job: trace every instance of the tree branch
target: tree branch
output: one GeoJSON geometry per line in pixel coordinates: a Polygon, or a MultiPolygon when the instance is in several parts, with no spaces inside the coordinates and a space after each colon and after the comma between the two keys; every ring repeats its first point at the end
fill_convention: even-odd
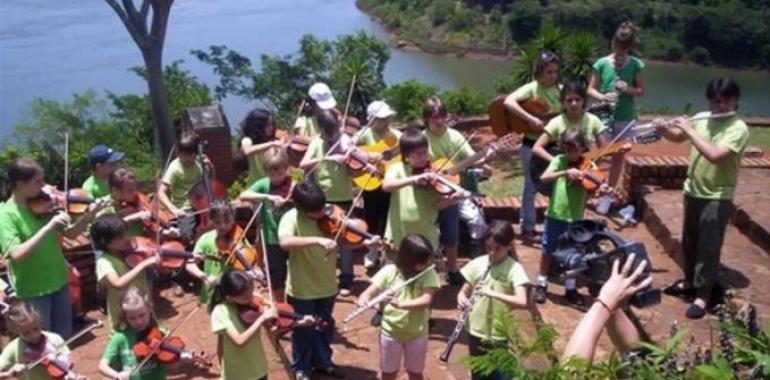
{"type": "Polygon", "coordinates": [[[105,0],[106,3],[113,9],[120,19],[126,28],[132,38],[140,49],[143,50],[146,45],[146,35],[147,34],[143,35],[135,29],[135,26],[129,18],[125,10],[118,4],[116,0],[105,0]]]}
{"type": "Polygon", "coordinates": [[[129,19],[133,24],[138,33],[144,37],[148,36],[147,35],[147,22],[146,18],[142,17],[136,8],[134,4],[133,0],[122,0],[125,9],[129,19]]]}
{"type": "Polygon", "coordinates": [[[150,33],[150,37],[153,41],[154,47],[160,50],[162,50],[165,38],[171,7],[173,3],[173,0],[152,0],[152,21],[150,33]]]}
{"type": "Polygon", "coordinates": [[[143,0],[140,10],[140,17],[142,20],[146,20],[147,18],[150,7],[150,1],[148,0],[143,0]]]}

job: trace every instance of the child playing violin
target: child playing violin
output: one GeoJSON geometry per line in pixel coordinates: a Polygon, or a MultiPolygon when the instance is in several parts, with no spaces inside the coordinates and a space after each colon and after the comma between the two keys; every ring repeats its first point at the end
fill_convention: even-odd
{"type": "MultiPolygon", "coordinates": [[[[204,167],[196,160],[198,149],[198,136],[193,133],[185,133],[180,137],[178,145],[178,157],[171,162],[163,176],[157,196],[163,206],[179,219],[178,224],[181,234],[190,241],[195,234],[196,220],[195,216],[189,213],[191,205],[187,195],[193,186],[202,180],[204,175],[204,167]]],[[[202,159],[204,164],[209,168],[213,168],[208,158],[204,156],[202,159]]]]}
{"type": "MultiPolygon", "coordinates": [[[[353,193],[351,175],[345,162],[350,154],[349,150],[354,148],[350,136],[341,131],[338,118],[334,113],[328,110],[321,110],[316,113],[316,118],[321,134],[313,138],[301,163],[299,168],[306,170],[316,167],[312,177],[319,188],[323,191],[326,201],[339,206],[346,212],[352,207],[353,193]]],[[[350,294],[350,288],[354,279],[353,270],[353,256],[351,251],[343,247],[340,251],[340,266],[339,285],[341,295],[346,296],[350,294]]]]}
{"type": "Polygon", "coordinates": [[[83,232],[99,210],[106,205],[106,201],[97,201],[91,204],[86,212],[72,225],[70,215],[65,212],[53,213],[53,209],[39,210],[35,207],[41,199],[42,190],[45,183],[43,170],[37,162],[22,158],[13,161],[8,169],[7,175],[12,191],[8,200],[0,206],[0,248],[9,266],[13,286],[18,298],[33,303],[42,316],[42,329],[53,331],[66,338],[72,333],[72,304],[68,278],[67,262],[64,256],[59,240],[60,235],[74,238],[83,232]],[[38,215],[35,211],[48,213],[38,215]]]}
{"type": "MultiPolygon", "coordinates": [[[[152,328],[157,328],[154,318],[152,303],[148,294],[137,287],[132,286],[127,289],[120,302],[120,309],[116,319],[119,328],[113,331],[108,337],[108,341],[98,367],[100,373],[106,377],[118,380],[166,380],[166,365],[155,357],[145,360],[137,356],[134,348],[152,328]],[[141,367],[137,368],[141,362],[141,367]]],[[[193,361],[193,356],[188,351],[182,351],[179,356],[180,360],[193,361]]]]}
{"type": "Polygon", "coordinates": [[[85,180],[82,185],[83,190],[92,198],[101,198],[110,195],[110,191],[107,181],[110,173],[115,170],[124,157],[124,153],[117,151],[106,145],[96,145],[88,152],[88,161],[93,170],[93,174],[85,180]]]}
{"type": "MultiPolygon", "coordinates": [[[[325,215],[324,210],[326,203],[324,193],[315,182],[307,181],[295,185],[291,197],[296,207],[286,212],[279,222],[278,233],[280,247],[289,253],[287,287],[288,300],[298,314],[314,315],[334,326],[333,310],[337,288],[335,277],[335,265],[336,259],[333,255],[339,250],[338,245],[331,235],[327,237],[319,227],[319,222],[325,215]]],[[[331,328],[320,331],[310,327],[302,327],[294,330],[292,336],[293,369],[297,380],[307,380],[313,367],[317,370],[334,377],[342,376],[332,361],[332,351],[330,347],[335,330],[331,328]]]]}
{"type": "Polygon", "coordinates": [[[382,189],[387,192],[392,193],[384,236],[385,240],[397,245],[401,244],[401,240],[409,233],[416,233],[426,237],[433,247],[438,247],[438,232],[435,224],[441,210],[451,206],[471,195],[467,191],[460,189],[447,196],[442,196],[429,185],[422,184],[432,182],[438,174],[430,171],[430,163],[428,149],[428,138],[416,128],[410,128],[403,132],[399,142],[400,150],[404,161],[392,164],[388,169],[383,180],[382,189]]]}
{"type": "Polygon", "coordinates": [[[250,325],[241,320],[239,307],[250,305],[253,301],[253,293],[254,289],[253,280],[243,271],[234,270],[225,272],[215,286],[209,309],[211,316],[212,332],[216,334],[220,340],[220,345],[223,349],[220,365],[222,379],[252,379],[267,380],[267,360],[262,345],[260,329],[265,323],[278,317],[278,310],[273,306],[263,308],[261,313],[250,325]]]}
{"type": "MultiPolygon", "coordinates": [[[[482,355],[489,347],[506,347],[506,336],[493,327],[500,313],[508,313],[511,308],[527,308],[526,286],[529,280],[523,266],[517,262],[513,244],[514,232],[510,223],[500,220],[495,220],[489,226],[483,238],[487,255],[478,257],[464,266],[461,271],[466,282],[457,294],[458,309],[463,310],[469,306],[469,299],[475,288],[479,297],[474,303],[467,322],[470,356],[482,355]]],[[[486,376],[479,373],[472,373],[472,380],[491,380],[506,379],[502,373],[495,372],[486,376]]]]}
{"type": "Polygon", "coordinates": [[[366,305],[373,297],[419,274],[420,278],[389,298],[383,312],[382,327],[380,337],[380,359],[381,379],[386,380],[396,379],[402,359],[410,380],[422,379],[427,351],[429,330],[428,323],[433,296],[440,287],[438,276],[435,269],[420,274],[431,266],[434,249],[428,239],[418,234],[408,234],[402,239],[395,263],[384,266],[372,279],[372,283],[362,294],[357,301],[357,305],[366,305]]]}
{"type": "MultiPolygon", "coordinates": [[[[196,241],[193,252],[203,257],[203,270],[195,262],[188,262],[184,268],[189,274],[203,282],[200,295],[200,303],[205,304],[210,304],[213,287],[224,271],[233,265],[234,260],[240,260],[230,253],[231,245],[237,243],[238,236],[233,236],[241,229],[235,224],[232,207],[229,202],[217,200],[212,203],[210,207],[211,219],[214,229],[205,233],[196,241]],[[225,245],[224,251],[220,245],[225,245]],[[228,258],[232,261],[227,262],[228,258]]],[[[243,267],[251,267],[252,272],[252,278],[260,277],[261,271],[258,266],[260,260],[256,257],[251,260],[246,257],[242,257],[251,262],[239,264],[243,267]]],[[[244,242],[240,244],[248,244],[244,242]]]]}
{"type": "Polygon", "coordinates": [[[272,113],[263,109],[258,108],[250,111],[240,124],[243,137],[241,139],[240,144],[242,153],[247,157],[248,167],[247,185],[251,186],[258,180],[263,178],[267,175],[263,156],[268,149],[275,148],[282,148],[285,142],[276,138],[276,129],[272,113]]]}
{"type": "Polygon", "coordinates": [[[288,253],[281,249],[278,238],[278,222],[287,210],[289,194],[294,182],[289,175],[289,162],[285,149],[271,148],[264,153],[264,165],[267,171],[267,178],[263,178],[253,183],[250,188],[240,194],[239,200],[255,203],[262,202],[260,216],[265,242],[266,253],[270,269],[271,284],[275,300],[279,302],[285,302],[285,289],[286,285],[288,253]]]}
{"type": "MultiPolygon", "coordinates": [[[[547,278],[550,268],[551,255],[558,247],[558,239],[567,229],[570,223],[582,219],[588,194],[581,184],[586,175],[579,169],[571,166],[581,162],[582,154],[588,150],[587,140],[582,130],[573,127],[567,129],[561,134],[559,145],[563,152],[552,159],[548,167],[541,177],[542,181],[546,183],[554,182],[551,196],[546,214],[543,238],[543,246],[540,264],[538,283],[535,289],[534,300],[539,303],[544,303],[547,296],[547,278]]],[[[585,300],[577,291],[575,278],[567,278],[565,282],[565,297],[571,303],[579,307],[585,306],[585,300]]],[[[602,193],[609,193],[612,189],[603,182],[598,189],[602,193]]]]}
{"type": "MultiPolygon", "coordinates": [[[[53,332],[42,329],[42,317],[38,310],[30,303],[20,301],[13,304],[5,316],[7,327],[18,336],[4,347],[0,356],[0,379],[8,379],[15,378],[31,380],[46,380],[51,378],[41,364],[27,371],[26,364],[36,359],[30,360],[30,356],[38,356],[45,354],[46,350],[62,346],[64,342],[61,336],[53,332]]],[[[57,357],[63,359],[69,357],[70,350],[64,346],[56,351],[57,357]]],[[[70,372],[65,375],[64,379],[85,379],[84,377],[70,372]]]]}
{"type": "Polygon", "coordinates": [[[127,288],[134,286],[149,294],[150,286],[146,271],[149,268],[160,263],[159,255],[149,256],[130,269],[125,260],[127,255],[133,252],[134,248],[132,238],[128,231],[128,225],[118,214],[105,214],[96,219],[92,225],[90,231],[93,245],[95,249],[104,252],[96,261],[96,275],[99,285],[106,288],[107,310],[107,317],[110,328],[114,330],[118,328],[120,322],[118,318],[121,300],[127,288]]]}

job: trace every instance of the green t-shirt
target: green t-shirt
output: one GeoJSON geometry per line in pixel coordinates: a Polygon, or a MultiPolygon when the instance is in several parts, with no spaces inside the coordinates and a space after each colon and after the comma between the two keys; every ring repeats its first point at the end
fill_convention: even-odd
{"type": "MultiPolygon", "coordinates": [[[[277,231],[278,229],[278,222],[289,208],[287,205],[278,210],[274,210],[272,203],[268,201],[264,201],[261,210],[260,218],[261,218],[266,244],[275,245],[279,244],[277,231]]],[[[249,191],[262,194],[269,194],[271,183],[269,178],[262,178],[251,186],[248,190],[249,191]]]]}
{"type": "Polygon", "coordinates": [[[359,131],[356,135],[357,141],[357,145],[372,145],[376,144],[381,141],[384,137],[393,135],[397,140],[401,138],[402,133],[394,128],[389,127],[384,135],[380,135],[376,133],[371,127],[366,127],[359,131]]]}
{"type": "Polygon", "coordinates": [[[459,162],[476,153],[460,132],[451,128],[447,128],[444,133],[438,135],[426,128],[424,133],[428,140],[429,146],[429,154],[431,161],[443,158],[449,158],[454,156],[453,163],[459,162]]]}
{"type": "MultiPolygon", "coordinates": [[[[108,362],[110,367],[119,372],[126,371],[131,371],[139,362],[133,351],[133,346],[137,341],[137,336],[136,332],[130,329],[124,330],[114,330],[108,337],[108,341],[101,359],[108,362]]],[[[132,380],[166,380],[166,375],[165,366],[154,359],[149,359],[138,372],[131,377],[132,380]]]]}
{"type": "Polygon", "coordinates": [[[67,263],[60,244],[58,233],[52,231],[46,234],[36,248],[21,261],[13,260],[10,256],[9,252],[32,237],[38,231],[46,225],[47,221],[33,214],[29,208],[9,201],[0,205],[0,251],[4,256],[9,266],[11,283],[20,299],[28,299],[50,294],[59,290],[68,283],[67,263]]]}
{"type": "MultiPolygon", "coordinates": [[[[327,255],[326,251],[319,245],[313,245],[302,249],[288,251],[288,263],[287,294],[297,299],[308,300],[325,298],[334,296],[337,292],[336,265],[337,255],[333,253],[327,255]]],[[[299,237],[324,236],[317,226],[317,222],[295,209],[291,209],[284,214],[279,223],[278,232],[279,238],[295,236],[299,237]]]]}
{"type": "MultiPolygon", "coordinates": [[[[204,258],[203,263],[203,272],[207,275],[215,276],[219,277],[224,271],[226,266],[222,264],[216,242],[217,233],[216,230],[212,230],[205,233],[197,240],[193,249],[193,252],[199,254],[204,258]]],[[[213,289],[204,283],[201,285],[200,302],[206,305],[210,303],[212,293],[213,289]]]]}
{"type": "MultiPolygon", "coordinates": [[[[407,310],[395,308],[392,304],[385,305],[382,323],[382,329],[385,334],[400,341],[410,341],[428,334],[428,322],[430,315],[429,306],[419,310],[407,310]]],[[[394,298],[399,301],[410,301],[422,296],[427,289],[439,290],[440,286],[438,276],[434,269],[424,274],[420,278],[397,293],[394,298]]],[[[389,264],[384,267],[370,280],[379,290],[384,291],[405,281],[404,277],[394,264],[389,264]]]]}
{"type": "Polygon", "coordinates": [[[306,116],[301,116],[297,118],[295,123],[294,128],[300,130],[299,134],[305,133],[303,134],[309,138],[315,137],[320,134],[320,129],[317,124],[315,118],[306,116]]]}
{"type": "MultiPolygon", "coordinates": [[[[27,362],[24,356],[24,351],[26,347],[25,343],[20,337],[15,338],[4,347],[0,356],[0,371],[6,371],[16,364],[22,364],[27,362]]],[[[45,371],[44,366],[38,366],[33,369],[22,373],[18,378],[22,380],[50,380],[51,378],[45,371]]],[[[41,331],[48,342],[55,347],[62,345],[64,341],[58,334],[46,331],[41,331]]],[[[67,355],[71,352],[65,346],[61,351],[62,355],[67,355]]]]}
{"type": "Polygon", "coordinates": [[[136,286],[146,294],[150,294],[151,289],[146,274],[142,273],[138,275],[126,286],[122,289],[113,288],[107,281],[107,275],[115,272],[118,276],[122,276],[130,270],[121,258],[109,253],[105,252],[102,256],[97,259],[96,264],[96,275],[98,283],[106,290],[107,312],[108,323],[113,331],[118,329],[118,316],[120,312],[120,305],[126,290],[132,286],[136,286]]]}
{"type": "MultiPolygon", "coordinates": [[[[542,86],[536,79],[515,90],[512,94],[513,98],[518,102],[523,102],[534,98],[542,100],[546,103],[553,112],[560,112],[562,107],[560,99],[560,90],[559,85],[555,85],[548,87],[542,86]]],[[[525,135],[531,139],[536,140],[540,135],[536,133],[526,133],[525,135]]]]}
{"type": "Polygon", "coordinates": [[[109,187],[107,183],[100,180],[93,175],[91,175],[83,182],[82,187],[85,192],[92,198],[101,198],[110,195],[110,191],[109,187]]]}
{"type": "MultiPolygon", "coordinates": [[[[571,184],[564,175],[555,180],[552,189],[552,193],[546,213],[547,216],[564,222],[571,222],[582,219],[588,194],[580,184],[571,184]]],[[[565,170],[570,166],[566,155],[561,154],[554,157],[548,167],[547,171],[561,171],[565,170]]]]}
{"type": "MultiPolygon", "coordinates": [[[[692,197],[705,199],[720,200],[732,199],[734,195],[742,152],[746,146],[749,135],[749,130],[745,123],[736,116],[724,119],[700,120],[693,123],[694,131],[707,142],[717,146],[727,147],[731,153],[726,159],[713,163],[706,159],[697,148],[692,147],[688,172],[688,177],[684,184],[684,192],[692,197]]],[[[705,115],[707,113],[700,113],[694,117],[705,115]]]]}
{"type": "MultiPolygon", "coordinates": [[[[129,235],[133,237],[138,236],[144,236],[145,234],[144,226],[141,220],[135,220],[127,223],[129,227],[128,231],[129,235]]],[[[97,217],[107,214],[119,214],[118,210],[112,202],[107,206],[101,210],[97,213],[97,217]]]]}
{"type": "MultiPolygon", "coordinates": [[[[324,193],[328,202],[343,202],[353,200],[352,181],[346,166],[342,164],[328,160],[317,163],[318,167],[313,174],[315,181],[324,193]]],[[[304,159],[318,159],[323,157],[329,147],[320,137],[315,137],[311,141],[305,154],[304,159]]],[[[335,150],[344,151],[347,147],[350,141],[348,136],[344,134],[339,138],[343,140],[335,150]]]]}
{"type": "MultiPolygon", "coordinates": [[[[265,151],[262,151],[249,155],[247,159],[248,165],[248,174],[246,182],[248,184],[254,184],[258,180],[263,178],[267,176],[267,173],[264,167],[262,160],[262,153],[265,151]]],[[[242,141],[249,144],[247,145],[252,145],[252,140],[248,137],[244,137],[242,141]]]]}
{"type": "MultiPolygon", "coordinates": [[[[384,238],[398,246],[403,238],[409,233],[417,233],[422,235],[430,241],[434,248],[438,248],[438,239],[439,233],[436,224],[439,212],[437,206],[441,199],[440,195],[432,189],[412,185],[402,187],[392,193],[387,218],[384,238]]],[[[412,170],[407,163],[397,162],[389,167],[385,175],[385,180],[397,180],[412,176],[412,170]]]]}
{"type": "Polygon", "coordinates": [[[239,333],[244,331],[249,327],[243,325],[239,318],[237,311],[232,307],[225,304],[219,304],[214,307],[211,316],[212,332],[221,336],[224,342],[223,353],[220,364],[222,380],[233,379],[258,379],[264,377],[267,373],[267,360],[262,345],[260,331],[257,331],[245,345],[238,347],[226,334],[227,328],[234,327],[239,333]]]}
{"type": "Polygon", "coordinates": [[[186,208],[190,206],[187,195],[193,186],[203,178],[203,170],[200,164],[196,161],[194,165],[187,167],[183,166],[180,160],[177,158],[170,163],[168,168],[162,179],[164,183],[168,186],[170,193],[170,200],[176,207],[186,208]]]}
{"type": "MultiPolygon", "coordinates": [[[[470,335],[486,340],[503,340],[507,337],[494,329],[494,319],[501,313],[509,312],[509,306],[502,302],[485,297],[478,297],[469,316],[468,327],[470,335]]],[[[494,291],[510,295],[515,295],[515,288],[529,283],[529,279],[522,265],[510,257],[506,257],[502,262],[495,265],[482,283],[494,291]]],[[[461,273],[468,283],[475,288],[490,265],[489,255],[484,255],[471,261],[461,269],[461,273]]]]}
{"type": "MultiPolygon", "coordinates": [[[[594,63],[593,67],[598,75],[600,81],[599,90],[603,93],[607,93],[616,91],[614,85],[615,83],[616,71],[608,55],[599,59],[594,63]]],[[[628,121],[636,119],[637,113],[633,97],[624,92],[619,94],[618,100],[615,110],[615,121],[628,121]]],[[[630,85],[634,85],[634,78],[645,66],[642,60],[635,57],[629,57],[627,64],[617,73],[618,78],[624,81],[630,85]]]]}
{"type": "Polygon", "coordinates": [[[582,117],[578,123],[574,124],[569,121],[564,113],[552,118],[545,127],[545,133],[548,133],[550,142],[558,142],[564,132],[569,128],[578,128],[583,134],[589,146],[589,148],[596,143],[597,139],[605,128],[605,126],[597,116],[587,112],[584,112],[582,117]]]}

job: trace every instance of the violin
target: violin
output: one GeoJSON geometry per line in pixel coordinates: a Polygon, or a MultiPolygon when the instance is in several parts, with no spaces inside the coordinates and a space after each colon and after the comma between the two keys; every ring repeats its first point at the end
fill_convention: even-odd
{"type": "Polygon", "coordinates": [[[171,213],[166,210],[160,211],[162,210],[153,211],[152,203],[149,199],[149,197],[141,193],[137,193],[135,197],[132,201],[119,201],[116,208],[122,217],[126,217],[144,211],[149,211],[152,217],[141,219],[141,223],[146,231],[153,234],[156,234],[168,227],[170,222],[174,217],[171,213]]]}
{"type": "Polygon", "coordinates": [[[287,154],[289,158],[290,164],[293,166],[298,167],[308,148],[310,141],[308,137],[301,135],[292,135],[289,141],[287,148],[287,154]]]}
{"type": "Polygon", "coordinates": [[[50,215],[60,210],[65,210],[68,214],[80,215],[86,212],[90,204],[95,200],[87,194],[84,189],[70,189],[66,194],[52,185],[46,184],[41,189],[41,193],[28,199],[28,205],[34,214],[41,216],[50,215]]]}
{"type": "MultiPolygon", "coordinates": [[[[268,302],[262,297],[258,295],[254,295],[250,303],[237,306],[239,317],[242,323],[249,325],[253,324],[267,307],[269,307],[268,302]]],[[[290,304],[283,302],[279,302],[274,304],[278,312],[278,318],[272,322],[275,327],[280,330],[286,330],[295,327],[298,321],[305,319],[305,315],[297,314],[294,309],[290,304]]],[[[317,330],[322,330],[328,327],[328,322],[318,317],[313,317],[313,327],[317,330]]]]}
{"type": "Polygon", "coordinates": [[[216,236],[216,244],[219,252],[223,259],[228,260],[228,264],[234,269],[247,271],[248,273],[253,274],[255,265],[262,260],[263,254],[258,248],[242,243],[242,237],[245,232],[240,226],[234,224],[227,236],[216,236]]]}
{"type": "Polygon", "coordinates": [[[593,162],[589,160],[586,157],[582,156],[579,160],[570,163],[569,167],[580,170],[582,174],[582,180],[578,182],[574,182],[574,184],[582,186],[587,193],[595,193],[601,186],[603,184],[607,183],[608,178],[608,174],[604,171],[599,170],[593,167],[593,162]]]}
{"type": "Polygon", "coordinates": [[[460,177],[458,174],[452,175],[441,174],[441,169],[450,168],[454,165],[448,159],[442,158],[434,161],[422,168],[413,168],[413,174],[416,175],[426,173],[436,173],[435,180],[427,180],[418,182],[419,185],[432,189],[442,196],[449,196],[464,189],[459,186],[460,181],[460,177]]]}
{"type": "MultiPolygon", "coordinates": [[[[23,354],[24,358],[27,363],[37,363],[42,366],[48,376],[53,379],[62,379],[69,375],[70,377],[83,378],[82,376],[73,372],[74,365],[69,356],[61,353],[57,351],[53,344],[48,341],[47,337],[43,334],[40,341],[36,344],[26,344],[23,354]]],[[[27,369],[31,369],[33,365],[29,365],[27,369]]]]}
{"type": "Polygon", "coordinates": [[[325,234],[331,236],[338,236],[343,245],[352,246],[356,246],[362,244],[364,240],[376,238],[377,236],[368,232],[368,225],[363,219],[346,217],[346,211],[339,206],[332,204],[327,204],[323,209],[324,214],[317,222],[319,229],[325,234]]]}
{"type": "Polygon", "coordinates": [[[194,260],[195,256],[190,252],[185,251],[184,245],[178,241],[168,241],[158,245],[154,240],[144,237],[138,236],[133,238],[132,243],[132,251],[124,253],[124,260],[127,266],[131,268],[135,267],[148,258],[156,256],[160,256],[160,267],[164,269],[175,270],[179,269],[187,262],[194,260]]]}
{"type": "Polygon", "coordinates": [[[157,326],[153,326],[143,333],[141,339],[136,342],[132,348],[133,353],[140,361],[150,356],[154,356],[159,362],[168,364],[176,362],[183,358],[191,360],[197,365],[208,368],[213,365],[210,358],[205,355],[205,352],[195,353],[185,349],[185,344],[181,338],[174,336],[166,336],[157,326]]]}

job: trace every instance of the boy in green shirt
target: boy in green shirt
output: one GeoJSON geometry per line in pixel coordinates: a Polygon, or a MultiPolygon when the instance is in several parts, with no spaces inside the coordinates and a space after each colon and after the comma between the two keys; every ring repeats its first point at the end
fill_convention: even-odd
{"type": "MultiPolygon", "coordinates": [[[[494,328],[495,322],[502,313],[509,313],[511,308],[527,308],[527,298],[526,285],[530,282],[522,265],[515,260],[516,256],[513,244],[514,232],[510,223],[500,220],[495,220],[490,225],[483,238],[487,255],[477,257],[462,268],[461,272],[466,281],[456,297],[459,310],[465,310],[469,305],[469,301],[473,291],[478,294],[468,317],[467,327],[469,334],[469,348],[471,356],[478,356],[491,347],[506,347],[507,342],[504,334],[494,328]]],[[[494,372],[486,376],[476,373],[472,373],[473,380],[490,380],[505,379],[501,373],[494,372]]]]}
{"type": "MultiPolygon", "coordinates": [[[[734,208],[733,201],[741,157],[749,136],[749,131],[745,123],[735,115],[721,118],[700,120],[692,124],[687,118],[679,118],[674,121],[672,128],[661,128],[664,137],[675,142],[691,141],[692,147],[687,179],[684,185],[684,215],[682,241],[684,280],[676,283],[667,289],[668,294],[694,299],[686,312],[687,318],[696,319],[704,317],[706,307],[715,303],[718,299],[716,279],[720,261],[721,249],[727,224],[734,208]]],[[[732,78],[719,78],[711,81],[706,88],[706,94],[712,114],[733,112],[737,110],[740,97],[740,88],[732,78]]]]}
{"type": "MultiPolygon", "coordinates": [[[[582,131],[576,128],[569,128],[561,134],[560,147],[564,153],[553,158],[545,172],[541,177],[541,181],[547,183],[554,182],[551,196],[546,214],[538,281],[534,296],[535,302],[545,303],[547,295],[547,279],[550,269],[551,254],[558,248],[558,239],[567,229],[570,223],[582,219],[588,194],[581,184],[585,173],[571,165],[581,159],[581,155],[588,149],[586,139],[582,131]]],[[[575,278],[567,278],[565,282],[565,297],[571,303],[579,307],[585,306],[585,300],[577,291],[575,278]]],[[[610,187],[603,183],[599,187],[600,192],[607,192],[612,191],[610,187]]]]}
{"type": "Polygon", "coordinates": [[[115,150],[106,145],[96,145],[88,152],[88,160],[93,170],[92,175],[87,178],[82,185],[83,190],[92,198],[101,198],[110,195],[110,191],[107,182],[108,176],[112,171],[116,169],[124,157],[124,153],[115,150]]]}
{"type": "Polygon", "coordinates": [[[285,289],[286,285],[288,253],[280,248],[278,237],[278,222],[291,206],[288,202],[289,193],[294,183],[288,172],[289,168],[288,157],[284,149],[274,148],[266,151],[264,163],[268,176],[257,181],[248,189],[239,195],[239,200],[254,203],[261,203],[260,216],[264,234],[266,253],[270,271],[270,276],[274,299],[278,302],[285,302],[285,289]]]}

